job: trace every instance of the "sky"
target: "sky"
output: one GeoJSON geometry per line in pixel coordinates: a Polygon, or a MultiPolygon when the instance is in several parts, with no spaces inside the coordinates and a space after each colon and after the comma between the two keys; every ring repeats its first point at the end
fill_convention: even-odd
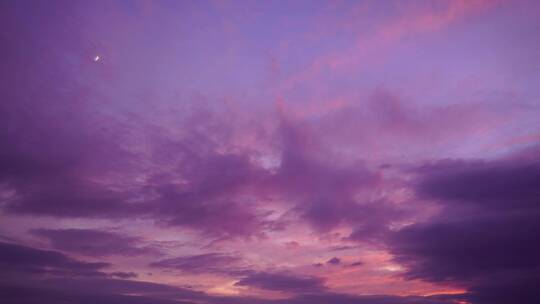
{"type": "Polygon", "coordinates": [[[222,304],[540,304],[540,110],[540,2],[523,0],[343,1],[166,1],[62,1],[0,1],[0,291],[1,303],[222,304]]]}

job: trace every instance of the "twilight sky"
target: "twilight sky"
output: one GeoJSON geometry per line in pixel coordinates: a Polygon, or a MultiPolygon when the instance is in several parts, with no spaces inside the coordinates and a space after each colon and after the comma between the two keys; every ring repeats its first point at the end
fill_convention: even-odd
{"type": "Polygon", "coordinates": [[[532,0],[334,1],[66,1],[0,1],[0,297],[3,304],[94,304],[540,304],[540,299],[540,80],[540,2],[532,0]]]}

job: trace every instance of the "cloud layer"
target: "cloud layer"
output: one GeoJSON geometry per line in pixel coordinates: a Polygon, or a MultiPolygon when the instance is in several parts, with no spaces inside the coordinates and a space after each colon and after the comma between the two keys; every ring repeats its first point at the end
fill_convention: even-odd
{"type": "Polygon", "coordinates": [[[540,168],[539,77],[538,4],[533,1],[455,1],[436,2],[365,1],[225,2],[220,1],[176,2],[119,1],[75,2],[3,1],[0,5],[0,247],[0,297],[7,303],[47,303],[348,304],[537,304],[540,300],[535,285],[540,279],[540,168]]]}

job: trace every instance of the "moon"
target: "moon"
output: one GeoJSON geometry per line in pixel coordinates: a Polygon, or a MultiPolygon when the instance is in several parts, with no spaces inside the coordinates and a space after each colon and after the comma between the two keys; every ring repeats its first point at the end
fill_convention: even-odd
{"type": "Polygon", "coordinates": [[[97,55],[93,58],[94,62],[97,62],[102,58],[98,55],[97,55]]]}

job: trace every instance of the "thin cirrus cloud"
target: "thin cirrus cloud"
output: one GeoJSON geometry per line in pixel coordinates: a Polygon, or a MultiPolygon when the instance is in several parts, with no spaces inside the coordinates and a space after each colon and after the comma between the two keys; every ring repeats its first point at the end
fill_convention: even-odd
{"type": "Polygon", "coordinates": [[[360,2],[301,1],[288,3],[190,2],[73,2],[5,1],[0,4],[0,66],[0,259],[4,274],[0,279],[0,297],[7,303],[91,303],[372,304],[534,304],[540,301],[535,286],[539,278],[538,254],[540,178],[538,140],[540,115],[538,81],[537,2],[521,1],[360,2]]]}

